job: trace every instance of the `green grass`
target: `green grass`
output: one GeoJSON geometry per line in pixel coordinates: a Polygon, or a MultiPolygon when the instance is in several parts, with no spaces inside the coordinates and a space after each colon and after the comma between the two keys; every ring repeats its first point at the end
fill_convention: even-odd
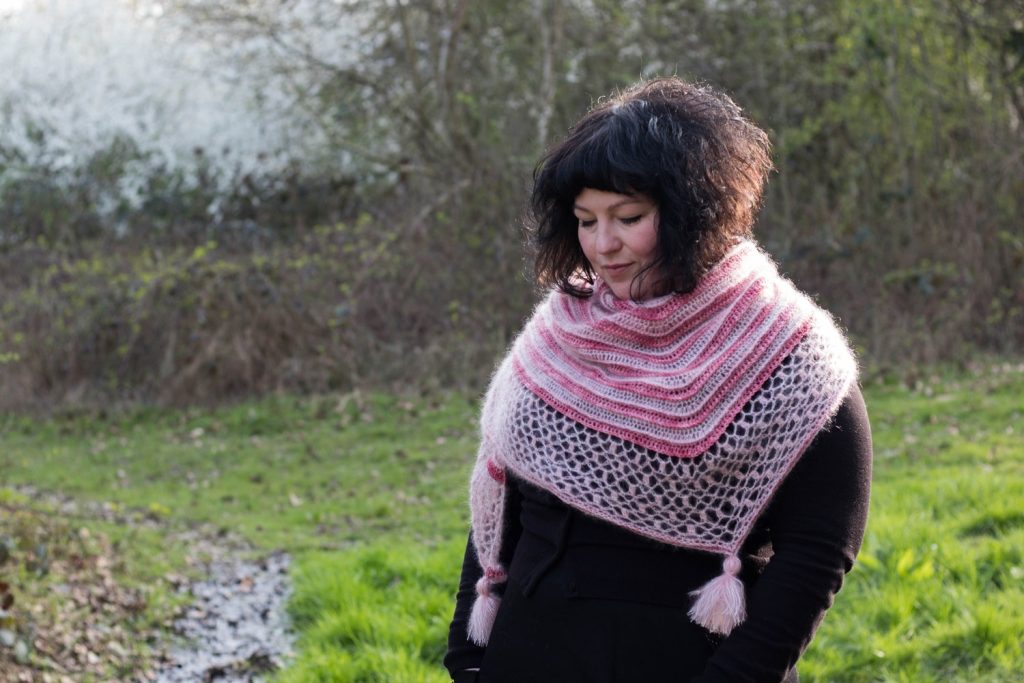
{"type": "MultiPolygon", "coordinates": [[[[293,666],[278,675],[279,682],[344,681],[446,681],[440,666],[466,532],[466,479],[475,449],[475,401],[454,395],[430,401],[354,395],[308,399],[278,397],[213,411],[150,411],[106,419],[6,420],[0,438],[0,469],[7,480],[140,509],[173,525],[203,522],[239,532],[261,548],[286,548],[296,555],[292,613],[301,638],[293,666]]],[[[865,389],[873,425],[876,460],[868,532],[860,560],[800,665],[803,681],[1016,681],[1024,665],[1024,366],[993,366],[980,371],[932,377],[914,387],[878,384],[865,389]]]]}
{"type": "Polygon", "coordinates": [[[274,397],[221,410],[147,411],[108,420],[85,416],[39,423],[9,417],[3,429],[0,463],[8,481],[150,511],[153,516],[207,523],[242,534],[260,547],[300,550],[339,548],[387,534],[434,539],[448,537],[464,527],[465,471],[475,451],[475,401],[453,396],[431,401],[355,395],[313,399],[274,397]]]}
{"type": "Polygon", "coordinates": [[[444,654],[456,575],[466,541],[462,538],[436,549],[426,550],[414,544],[396,545],[379,543],[344,555],[318,554],[306,558],[295,578],[295,593],[291,606],[294,623],[303,634],[305,645],[293,667],[278,678],[283,683],[302,683],[310,681],[436,681],[440,683],[449,680],[439,665],[444,654]]]}
{"type": "MultiPolygon", "coordinates": [[[[296,556],[297,575],[326,557],[347,558],[343,550],[372,543],[412,548],[421,554],[466,534],[466,474],[475,452],[476,399],[452,396],[424,400],[354,394],[310,399],[275,397],[218,410],[142,411],[111,417],[88,415],[39,421],[7,416],[0,419],[0,486],[23,484],[106,504],[108,509],[158,524],[108,524],[87,516],[77,522],[108,534],[118,549],[119,577],[126,585],[145,585],[152,618],[165,618],[176,600],[165,574],[185,572],[184,556],[190,550],[177,534],[199,525],[240,534],[260,549],[285,548],[296,556]]],[[[368,671],[392,662],[380,672],[440,669],[435,651],[427,665],[383,636],[349,660],[339,651],[318,660],[312,643],[302,652],[296,671],[310,671],[310,661],[331,662],[325,670],[368,671]]],[[[46,577],[39,577],[31,588],[17,585],[20,594],[45,595],[46,577]]],[[[362,674],[338,675],[323,680],[367,680],[362,674]]],[[[429,680],[411,673],[405,680],[429,680]]]]}
{"type": "Polygon", "coordinates": [[[912,390],[896,386],[870,388],[867,397],[874,430],[875,466],[868,531],[858,563],[800,667],[804,679],[827,681],[1019,681],[1024,670],[1024,384],[1024,367],[1006,366],[987,369],[980,377],[936,377],[912,390]]]}

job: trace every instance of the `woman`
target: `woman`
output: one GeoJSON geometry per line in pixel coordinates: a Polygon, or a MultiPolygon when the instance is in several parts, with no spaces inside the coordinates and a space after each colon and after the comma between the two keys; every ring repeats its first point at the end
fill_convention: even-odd
{"type": "Polygon", "coordinates": [[[601,103],[580,120],[537,168],[532,202],[537,279],[552,287],[499,367],[483,404],[481,444],[470,487],[472,524],[445,663],[456,682],[541,681],[796,681],[795,665],[853,563],[865,528],[870,474],[870,430],[851,351],[829,316],[783,278],[750,237],[770,165],[768,137],[720,92],[673,78],[646,82],[601,103]]]}

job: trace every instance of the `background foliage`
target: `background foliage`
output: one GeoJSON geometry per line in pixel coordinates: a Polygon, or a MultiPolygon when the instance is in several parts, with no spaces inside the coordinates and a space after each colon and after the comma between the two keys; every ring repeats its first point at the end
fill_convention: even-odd
{"type": "Polygon", "coordinates": [[[408,384],[479,387],[531,306],[534,294],[525,273],[520,218],[533,167],[544,149],[599,97],[643,77],[672,74],[711,82],[730,92],[772,136],[777,167],[757,233],[788,274],[839,316],[871,368],[899,368],[907,361],[955,360],[975,350],[1012,351],[1024,341],[1024,232],[1020,219],[1024,182],[1024,4],[1017,0],[828,0],[628,1],[581,0],[368,2],[242,0],[76,3],[55,0],[0,17],[0,45],[13,74],[0,89],[0,409],[121,401],[210,402],[277,389],[308,391],[408,384]]]}

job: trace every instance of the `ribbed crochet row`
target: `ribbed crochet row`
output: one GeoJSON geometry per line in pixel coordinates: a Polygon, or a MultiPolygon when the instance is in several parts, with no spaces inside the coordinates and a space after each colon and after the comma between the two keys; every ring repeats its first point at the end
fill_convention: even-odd
{"type": "Polygon", "coordinates": [[[805,333],[816,307],[777,274],[770,260],[748,241],[730,253],[693,292],[685,296],[668,296],[641,303],[618,301],[602,282],[589,300],[553,294],[543,303],[513,349],[514,368],[522,383],[560,412],[597,431],[614,435],[667,455],[694,457],[713,444],[734,416],[805,333]]]}

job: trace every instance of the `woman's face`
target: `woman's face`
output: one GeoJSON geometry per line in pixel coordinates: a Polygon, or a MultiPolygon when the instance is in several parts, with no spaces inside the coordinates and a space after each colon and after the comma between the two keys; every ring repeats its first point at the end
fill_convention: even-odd
{"type": "MultiPolygon", "coordinates": [[[[656,205],[644,195],[627,195],[586,188],[575,199],[574,212],[578,220],[578,238],[582,249],[594,272],[606,283],[617,298],[628,299],[634,277],[656,258],[658,214],[656,205]]],[[[658,276],[650,272],[644,279],[642,288],[637,294],[637,299],[642,300],[652,296],[652,286],[657,284],[658,276]]]]}

